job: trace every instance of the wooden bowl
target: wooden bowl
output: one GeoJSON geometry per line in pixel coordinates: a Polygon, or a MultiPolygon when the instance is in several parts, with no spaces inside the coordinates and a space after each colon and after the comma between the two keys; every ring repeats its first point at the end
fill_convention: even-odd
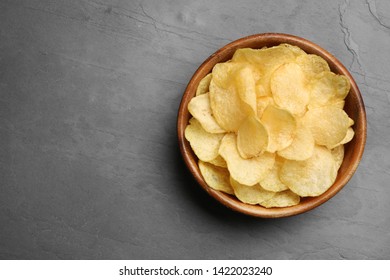
{"type": "Polygon", "coordinates": [[[310,210],[322,204],[334,196],[344,187],[354,174],[362,157],[366,140],[366,116],[364,104],[359,90],[353,78],[347,69],[332,55],[324,49],[305,39],[290,35],[274,33],[266,33],[253,35],[239,39],[221,48],[204,61],[192,77],[183,95],[178,114],[177,127],[178,137],[180,149],[185,162],[189,170],[196,180],[205,191],[219,202],[231,209],[252,216],[267,218],[275,218],[296,215],[310,210]],[[345,155],[344,160],[339,170],[335,183],[324,193],[317,197],[302,198],[300,203],[295,206],[279,208],[265,208],[261,206],[245,204],[241,202],[233,196],[212,189],[205,182],[198,168],[198,159],[193,152],[188,141],[184,138],[184,131],[191,116],[187,108],[188,103],[195,94],[198,85],[201,79],[210,72],[215,64],[229,60],[237,49],[246,47],[257,49],[265,46],[269,47],[285,43],[297,46],[304,50],[306,53],[318,55],[325,59],[334,73],[342,74],[350,78],[351,84],[351,90],[347,97],[344,109],[347,113],[355,122],[353,127],[355,131],[355,136],[352,141],[345,145],[345,155]]]}

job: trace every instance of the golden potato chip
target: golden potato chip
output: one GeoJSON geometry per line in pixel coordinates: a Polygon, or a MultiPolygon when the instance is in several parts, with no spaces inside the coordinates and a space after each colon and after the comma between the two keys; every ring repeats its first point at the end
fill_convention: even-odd
{"type": "Polygon", "coordinates": [[[267,152],[264,153],[259,156],[248,159],[242,158],[239,153],[237,148],[237,144],[236,135],[233,133],[229,133],[224,136],[219,149],[219,153],[224,159],[227,163],[228,169],[231,175],[231,177],[242,184],[249,185],[255,185],[269,172],[273,165],[275,160],[275,155],[267,152]]]}
{"type": "Polygon", "coordinates": [[[345,99],[349,92],[351,86],[349,78],[347,76],[335,74],[331,72],[333,77],[333,84],[335,85],[334,87],[336,92],[335,97],[336,100],[343,99],[345,99]]]}
{"type": "Polygon", "coordinates": [[[345,100],[337,99],[333,101],[329,104],[336,107],[337,107],[341,109],[343,109],[345,104],[345,100]]]}
{"type": "Polygon", "coordinates": [[[264,97],[269,97],[270,92],[267,92],[262,81],[258,80],[255,86],[255,89],[257,98],[264,97]]]}
{"type": "Polygon", "coordinates": [[[238,182],[231,177],[230,180],[231,185],[233,188],[235,196],[241,201],[248,204],[260,204],[265,201],[271,199],[275,194],[275,192],[268,191],[264,189],[258,184],[256,184],[252,186],[245,185],[238,182]]]}
{"type": "Polygon", "coordinates": [[[227,169],[225,168],[215,166],[209,163],[203,162],[204,161],[199,161],[198,165],[202,175],[207,185],[216,190],[224,192],[230,194],[234,194],[234,192],[230,184],[230,175],[227,169]]]}
{"type": "Polygon", "coordinates": [[[252,69],[247,66],[245,67],[238,68],[234,74],[236,89],[241,100],[251,108],[253,113],[256,113],[256,93],[255,82],[252,69]]]}
{"type": "Polygon", "coordinates": [[[272,153],[285,148],[289,146],[292,142],[296,132],[296,121],[294,117],[291,113],[286,110],[278,108],[270,104],[265,110],[261,118],[261,121],[267,130],[269,135],[269,138],[267,150],[272,153]]]}
{"type": "Polygon", "coordinates": [[[277,152],[278,155],[286,159],[293,160],[305,160],[311,157],[313,153],[315,142],[311,132],[308,128],[302,125],[298,125],[295,136],[291,144],[287,147],[277,152]]]}
{"type": "Polygon", "coordinates": [[[216,121],[225,131],[230,132],[236,132],[241,124],[248,114],[248,113],[242,104],[243,103],[239,97],[234,87],[228,89],[224,89],[215,85],[212,79],[210,86],[210,106],[212,110],[213,115],[216,121]]]}
{"type": "Polygon", "coordinates": [[[259,182],[261,187],[266,190],[276,192],[287,190],[288,188],[284,183],[280,181],[279,175],[280,169],[282,165],[284,160],[280,157],[276,157],[275,162],[272,168],[268,174],[259,182]]]}
{"type": "Polygon", "coordinates": [[[333,149],[337,147],[338,146],[343,145],[351,141],[353,138],[355,134],[355,133],[352,127],[350,127],[354,125],[354,120],[350,118],[348,118],[348,122],[349,128],[348,126],[347,132],[344,138],[338,143],[332,146],[328,146],[329,149],[333,149]]]}
{"type": "Polygon", "coordinates": [[[281,45],[265,48],[259,49],[243,48],[236,50],[231,61],[236,62],[243,62],[252,64],[256,67],[261,70],[262,75],[266,72],[275,70],[278,67],[284,63],[293,61],[296,57],[296,48],[294,48],[290,45],[286,44],[281,44],[281,45]]]}
{"type": "Polygon", "coordinates": [[[302,197],[313,196],[319,196],[331,187],[335,180],[337,175],[336,163],[331,153],[327,148],[320,146],[315,146],[312,157],[304,161],[286,160],[282,166],[280,173],[280,180],[289,187],[290,190],[302,197]]]}
{"type": "Polygon", "coordinates": [[[324,71],[328,71],[329,73],[330,69],[328,63],[321,57],[317,55],[311,54],[305,54],[297,57],[295,62],[300,66],[308,80],[314,77],[315,75],[320,73],[324,71]]]}
{"type": "Polygon", "coordinates": [[[268,145],[268,133],[264,126],[257,117],[253,115],[249,115],[243,122],[238,130],[237,135],[237,146],[239,153],[242,157],[246,159],[251,158],[257,156],[263,152],[264,152],[268,145]]]}
{"type": "Polygon", "coordinates": [[[227,89],[235,85],[236,81],[236,77],[239,72],[244,68],[251,68],[250,64],[246,63],[227,61],[228,62],[220,63],[216,64],[213,68],[211,73],[212,77],[210,82],[209,88],[209,92],[210,90],[211,81],[217,86],[222,88],[227,89]]]}
{"type": "Polygon", "coordinates": [[[275,103],[280,107],[287,110],[296,115],[300,115],[304,114],[306,110],[306,106],[309,101],[309,95],[304,74],[301,68],[298,64],[294,63],[285,63],[274,71],[271,77],[270,83],[273,96],[275,103]]]}
{"type": "Polygon", "coordinates": [[[214,159],[213,159],[208,162],[216,166],[221,167],[227,168],[227,164],[225,160],[219,155],[214,159]]]}
{"type": "Polygon", "coordinates": [[[332,72],[326,71],[320,73],[313,77],[309,86],[310,98],[309,105],[312,107],[317,107],[327,105],[331,103],[335,103],[339,100],[343,100],[347,95],[350,89],[350,85],[349,81],[347,77],[342,75],[337,75],[332,72]]]}
{"type": "Polygon", "coordinates": [[[238,63],[226,62],[224,63],[219,63],[214,66],[212,70],[212,79],[211,79],[209,87],[210,87],[212,80],[216,86],[226,89],[230,87],[232,83],[231,75],[237,67],[241,66],[243,64],[238,63]]]}
{"type": "Polygon", "coordinates": [[[335,161],[337,171],[339,169],[343,161],[344,157],[344,147],[343,145],[339,145],[331,150],[331,153],[335,161]]]}
{"type": "MultiPolygon", "coordinates": [[[[336,107],[342,109],[343,109],[345,104],[345,100],[337,99],[335,100],[331,100],[327,102],[324,106],[331,106],[336,107]]],[[[307,106],[307,109],[310,110],[320,107],[322,107],[317,104],[310,104],[310,102],[307,106]]]]}
{"type": "Polygon", "coordinates": [[[284,47],[288,49],[298,58],[298,57],[303,55],[307,55],[305,51],[304,51],[300,48],[296,46],[285,43],[284,44],[280,44],[281,47],[284,47]]]}
{"type": "Polygon", "coordinates": [[[342,141],[335,145],[328,148],[332,149],[340,145],[346,144],[346,143],[350,142],[353,138],[355,133],[353,129],[351,128],[353,127],[349,127],[347,130],[347,134],[346,135],[343,139],[342,141]]]}
{"type": "Polygon", "coordinates": [[[285,191],[278,192],[277,191],[273,197],[260,203],[263,207],[269,208],[274,207],[286,207],[293,206],[299,204],[300,200],[300,198],[301,197],[289,190],[285,190],[285,191]]]}
{"type": "Polygon", "coordinates": [[[262,117],[264,111],[267,107],[269,105],[274,105],[274,102],[272,97],[267,96],[257,97],[257,117],[260,118],[262,117]]]}
{"type": "Polygon", "coordinates": [[[212,73],[213,77],[210,83],[210,106],[214,117],[219,126],[228,132],[236,132],[244,119],[246,118],[248,114],[252,113],[253,109],[241,99],[234,84],[231,74],[235,72],[241,65],[237,63],[218,63],[213,69],[212,73]]]}
{"type": "Polygon", "coordinates": [[[206,93],[209,92],[209,88],[210,82],[212,78],[212,74],[210,73],[209,73],[200,81],[198,86],[196,92],[195,96],[198,96],[206,93]]]}
{"type": "Polygon", "coordinates": [[[342,144],[342,145],[347,143],[351,141],[353,138],[355,134],[355,133],[352,127],[349,127],[347,131],[347,133],[343,140],[342,140],[340,144],[342,144]]]}
{"type": "Polygon", "coordinates": [[[219,126],[214,117],[211,110],[209,98],[209,93],[205,93],[203,94],[192,98],[188,105],[188,109],[192,116],[197,119],[205,130],[210,133],[222,133],[226,132],[219,126]]]}
{"type": "Polygon", "coordinates": [[[271,96],[270,80],[272,73],[281,65],[285,63],[293,61],[296,57],[295,53],[291,48],[286,46],[282,44],[282,45],[270,47],[271,48],[255,49],[246,48],[238,49],[234,54],[232,60],[234,62],[243,62],[251,64],[255,70],[255,75],[258,79],[255,78],[256,82],[256,92],[261,94],[259,96],[271,96]]]}
{"type": "MultiPolygon", "coordinates": [[[[345,104],[345,100],[339,99],[335,99],[328,101],[326,105],[324,106],[333,106],[338,108],[343,109],[345,104]]],[[[307,106],[308,110],[311,110],[315,108],[320,107],[318,104],[314,104],[314,105],[309,103],[307,106]]]]}
{"type": "Polygon", "coordinates": [[[185,130],[185,137],[190,143],[192,149],[198,158],[203,161],[209,161],[215,159],[218,155],[221,140],[225,135],[221,133],[215,134],[217,133],[209,133],[205,131],[199,122],[195,118],[191,118],[188,125],[185,130]]]}
{"type": "Polygon", "coordinates": [[[345,111],[339,108],[332,106],[326,106],[322,107],[318,107],[308,111],[303,118],[304,125],[306,125],[310,130],[317,145],[324,145],[328,147],[332,147],[342,141],[346,135],[349,125],[349,118],[345,111]]]}

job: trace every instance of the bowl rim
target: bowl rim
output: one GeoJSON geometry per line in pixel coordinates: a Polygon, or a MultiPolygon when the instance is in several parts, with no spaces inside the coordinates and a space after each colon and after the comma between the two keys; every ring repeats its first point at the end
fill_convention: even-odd
{"type": "Polygon", "coordinates": [[[293,35],[281,33],[260,33],[240,38],[231,42],[219,49],[211,55],[200,65],[191,78],[183,94],[180,104],[177,117],[177,133],[180,151],[187,167],[199,185],[212,197],[227,207],[235,211],[251,216],[263,218],[277,218],[293,216],[306,212],[321,205],[337,194],[348,182],[356,171],[364,152],[367,134],[367,125],[365,107],[360,91],[355,81],[350,73],[342,63],[330,53],[321,47],[306,39],[293,35]],[[190,115],[187,108],[188,103],[194,95],[197,86],[199,82],[206,74],[210,72],[216,63],[228,60],[238,48],[249,47],[263,44],[264,47],[266,41],[268,46],[278,45],[284,43],[298,46],[306,52],[312,54],[316,54],[324,58],[328,63],[332,71],[337,70],[336,72],[346,75],[350,80],[351,84],[351,88],[350,92],[354,90],[359,107],[353,108],[357,110],[359,117],[358,121],[362,131],[354,152],[354,159],[351,164],[347,166],[347,171],[343,177],[339,180],[337,185],[333,184],[326,192],[319,196],[311,198],[306,198],[298,204],[294,206],[277,208],[265,208],[259,205],[254,205],[246,204],[231,196],[222,192],[214,190],[206,184],[199,170],[197,157],[193,152],[188,141],[184,138],[184,131],[190,115]]]}

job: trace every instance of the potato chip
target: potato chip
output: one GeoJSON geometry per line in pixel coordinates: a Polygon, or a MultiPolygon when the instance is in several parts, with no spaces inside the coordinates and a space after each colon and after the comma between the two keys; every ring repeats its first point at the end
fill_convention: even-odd
{"type": "Polygon", "coordinates": [[[234,87],[227,89],[222,88],[215,85],[212,79],[210,86],[210,106],[212,110],[213,115],[216,121],[222,128],[228,132],[236,132],[241,124],[248,114],[246,110],[241,104],[243,103],[240,99],[234,87]]]}
{"type": "Polygon", "coordinates": [[[233,82],[231,74],[242,65],[235,63],[220,63],[215,66],[212,73],[213,77],[210,83],[210,105],[214,117],[219,126],[228,132],[236,132],[244,119],[246,118],[248,114],[252,113],[253,109],[241,99],[233,82]]]}
{"type": "Polygon", "coordinates": [[[245,67],[238,68],[234,74],[234,80],[236,88],[236,89],[241,100],[251,108],[253,113],[256,113],[256,93],[255,82],[252,69],[247,66],[245,67]]]}
{"type": "Polygon", "coordinates": [[[254,79],[257,81],[256,86],[257,91],[256,92],[261,94],[260,96],[271,96],[270,80],[272,73],[281,65],[288,62],[295,60],[296,55],[294,51],[289,47],[282,45],[270,47],[271,48],[256,49],[252,49],[248,48],[238,49],[234,54],[232,60],[234,62],[243,62],[251,64],[255,70],[259,79],[254,79]]]}
{"type": "Polygon", "coordinates": [[[343,161],[344,157],[344,147],[343,145],[339,145],[331,150],[331,153],[335,161],[337,171],[339,169],[343,161]]]}
{"type": "Polygon", "coordinates": [[[254,157],[264,152],[268,145],[268,133],[266,129],[259,119],[253,115],[249,115],[243,122],[238,130],[237,135],[237,146],[239,153],[242,157],[246,159],[254,157]]]}
{"type": "Polygon", "coordinates": [[[216,190],[224,192],[230,194],[234,194],[234,192],[230,184],[230,175],[227,169],[226,168],[218,167],[209,163],[203,162],[204,161],[199,161],[198,165],[202,175],[207,185],[216,190]]]}
{"type": "MultiPolygon", "coordinates": [[[[345,100],[339,99],[335,99],[328,101],[326,105],[324,106],[333,106],[338,108],[343,109],[345,104],[345,100]]],[[[309,103],[307,106],[308,110],[311,110],[315,108],[320,107],[318,104],[313,104],[315,105],[309,103]]]]}
{"type": "Polygon", "coordinates": [[[223,63],[219,63],[214,66],[212,70],[212,76],[209,87],[209,92],[210,90],[211,80],[217,86],[222,88],[227,89],[235,85],[236,81],[236,77],[237,75],[242,69],[247,68],[253,69],[250,64],[247,63],[237,62],[228,61],[223,63]]]}
{"type": "Polygon", "coordinates": [[[355,134],[354,130],[352,129],[354,128],[349,127],[347,131],[347,133],[343,140],[339,143],[342,145],[347,143],[351,141],[353,138],[355,134]]]}
{"type": "Polygon", "coordinates": [[[333,146],[332,146],[328,148],[332,149],[340,145],[343,145],[349,142],[353,139],[355,133],[353,129],[350,126],[347,130],[347,134],[346,135],[341,142],[340,142],[333,146]]]}
{"type": "Polygon", "coordinates": [[[262,117],[263,113],[269,104],[270,105],[274,105],[274,102],[272,97],[267,96],[257,97],[257,117],[260,118],[262,117]]]}
{"type": "Polygon", "coordinates": [[[248,204],[260,204],[267,200],[271,199],[275,194],[275,192],[268,191],[264,189],[258,184],[256,184],[252,186],[245,185],[238,182],[231,177],[230,180],[231,185],[233,188],[235,196],[241,201],[248,204]]]}
{"type": "Polygon", "coordinates": [[[309,95],[304,74],[301,68],[298,64],[294,63],[285,63],[274,71],[270,81],[271,89],[275,103],[280,107],[287,110],[296,115],[300,115],[304,114],[306,110],[306,106],[309,101],[309,95]]]}
{"type": "Polygon", "coordinates": [[[262,74],[266,72],[275,70],[278,67],[284,63],[293,61],[296,57],[297,49],[287,44],[280,44],[280,45],[267,48],[257,49],[243,48],[236,50],[231,61],[236,62],[242,62],[249,63],[254,65],[260,69],[262,74]]]}
{"type": "Polygon", "coordinates": [[[219,155],[214,159],[213,159],[208,162],[216,166],[221,167],[227,168],[227,164],[225,160],[219,155]]]}
{"type": "Polygon", "coordinates": [[[314,148],[315,142],[310,130],[306,127],[302,125],[298,125],[295,136],[291,144],[287,147],[277,152],[278,155],[286,159],[295,160],[305,160],[312,156],[314,148]]]}
{"type": "Polygon", "coordinates": [[[306,125],[310,130],[317,145],[324,145],[328,147],[332,147],[342,141],[346,135],[349,125],[349,118],[345,111],[339,108],[332,106],[325,106],[323,107],[315,108],[307,112],[303,118],[304,125],[306,125]]]}
{"type": "Polygon", "coordinates": [[[237,143],[236,136],[233,132],[225,135],[221,142],[219,150],[219,154],[224,158],[227,163],[228,169],[231,175],[231,177],[242,184],[249,185],[254,185],[258,183],[269,172],[273,165],[275,160],[275,155],[267,152],[264,153],[259,156],[248,159],[242,158],[239,153],[237,147],[237,143]]]}
{"type": "Polygon", "coordinates": [[[195,96],[198,96],[206,93],[209,92],[209,88],[210,82],[212,78],[212,74],[210,73],[209,73],[200,81],[198,86],[196,92],[195,96]]]}
{"type": "Polygon", "coordinates": [[[238,63],[226,62],[224,63],[219,63],[214,66],[212,70],[212,78],[209,86],[211,85],[211,81],[213,81],[216,86],[226,89],[230,87],[232,83],[232,76],[232,72],[243,64],[238,63]]]}
{"type": "Polygon", "coordinates": [[[282,165],[284,160],[280,157],[276,157],[275,162],[272,168],[268,174],[259,182],[261,187],[266,190],[276,192],[287,190],[288,188],[284,183],[280,181],[279,175],[280,169],[282,165]]]}
{"type": "Polygon", "coordinates": [[[278,192],[271,198],[260,203],[263,207],[269,208],[274,207],[286,207],[293,206],[299,204],[300,200],[300,198],[301,197],[289,190],[285,190],[285,191],[278,192]]]}
{"type": "Polygon", "coordinates": [[[337,99],[333,101],[329,104],[329,105],[337,107],[341,109],[343,109],[345,105],[345,100],[337,99]]]}
{"type": "Polygon", "coordinates": [[[257,98],[264,97],[269,97],[270,92],[266,90],[262,81],[258,81],[255,86],[256,94],[257,98]]]}
{"type": "Polygon", "coordinates": [[[280,44],[279,46],[284,47],[288,49],[298,58],[298,57],[303,55],[307,55],[305,51],[304,51],[300,48],[296,46],[285,43],[284,44],[280,44]]]}
{"type": "Polygon", "coordinates": [[[215,159],[218,155],[219,148],[221,140],[225,135],[220,133],[216,134],[209,133],[205,131],[199,122],[195,118],[191,118],[188,125],[185,130],[185,137],[190,143],[192,149],[198,158],[203,161],[209,161],[215,159]]]}
{"type": "Polygon", "coordinates": [[[302,197],[313,196],[319,196],[331,187],[335,180],[337,175],[336,163],[331,153],[327,148],[320,146],[315,146],[312,157],[304,161],[286,160],[282,166],[280,173],[280,180],[289,187],[290,190],[302,197]]]}
{"type": "Polygon", "coordinates": [[[312,79],[315,75],[325,71],[330,71],[330,69],[328,63],[321,57],[317,55],[311,54],[305,54],[297,57],[295,62],[300,66],[304,73],[307,79],[312,79]]]}
{"type": "Polygon", "coordinates": [[[345,99],[349,92],[351,86],[350,81],[347,76],[335,74],[331,72],[333,77],[333,82],[335,86],[334,87],[336,92],[335,97],[336,100],[345,99]]]}
{"type": "Polygon", "coordinates": [[[285,148],[289,146],[292,142],[296,132],[296,121],[294,117],[291,113],[286,110],[281,109],[276,107],[270,104],[265,110],[261,118],[261,121],[267,130],[269,135],[269,140],[267,150],[272,153],[285,148]]]}
{"type": "Polygon", "coordinates": [[[339,100],[343,100],[348,93],[350,89],[350,85],[349,81],[347,77],[342,75],[337,75],[329,71],[325,71],[320,73],[313,77],[309,86],[310,98],[309,105],[312,107],[316,107],[323,106],[328,104],[335,103],[339,100]]]}
{"type": "MultiPolygon", "coordinates": [[[[345,104],[345,100],[339,99],[335,99],[337,100],[331,100],[324,106],[331,106],[336,107],[342,109],[343,109],[345,104]]],[[[315,105],[309,103],[307,106],[307,109],[310,110],[320,107],[322,107],[317,104],[313,104],[315,105]]]]}
{"type": "Polygon", "coordinates": [[[197,119],[205,130],[210,133],[222,133],[226,132],[219,126],[214,117],[211,110],[209,98],[209,93],[206,93],[192,98],[188,105],[188,109],[192,116],[197,119]]]}

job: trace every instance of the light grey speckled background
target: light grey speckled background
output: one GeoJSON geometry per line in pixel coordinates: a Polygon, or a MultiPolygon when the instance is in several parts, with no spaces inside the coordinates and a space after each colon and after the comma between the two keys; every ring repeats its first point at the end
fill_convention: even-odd
{"type": "Polygon", "coordinates": [[[287,259],[390,259],[390,159],[390,4],[389,0],[291,1],[252,1],[106,0],[1,0],[0,5],[0,259],[287,259]],[[189,79],[203,60],[226,43],[247,35],[264,32],[282,32],[304,37],[320,45],[332,53],[351,70],[361,90],[366,106],[368,122],[368,136],[365,154],[353,179],[338,195],[322,206],[304,215],[274,220],[255,219],[235,213],[219,205],[199,188],[183,165],[176,139],[176,117],[181,96],[189,79]]]}

